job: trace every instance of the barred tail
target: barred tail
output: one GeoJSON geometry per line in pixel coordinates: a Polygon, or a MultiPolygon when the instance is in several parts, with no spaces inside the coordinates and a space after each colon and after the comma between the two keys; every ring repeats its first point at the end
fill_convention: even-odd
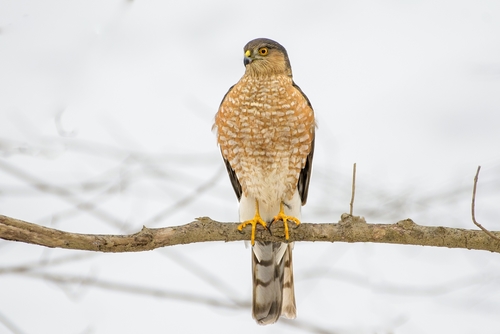
{"type": "Polygon", "coordinates": [[[294,243],[290,243],[287,247],[287,251],[285,252],[283,261],[284,263],[284,273],[283,296],[283,302],[281,315],[285,316],[286,318],[293,319],[296,317],[296,307],[294,291],[293,267],[292,260],[292,251],[294,243]]]}
{"type": "Polygon", "coordinates": [[[293,280],[291,252],[293,245],[279,242],[256,242],[252,249],[253,285],[253,318],[260,324],[264,325],[275,323],[282,314],[289,318],[295,318],[296,311],[293,284],[293,280]]]}

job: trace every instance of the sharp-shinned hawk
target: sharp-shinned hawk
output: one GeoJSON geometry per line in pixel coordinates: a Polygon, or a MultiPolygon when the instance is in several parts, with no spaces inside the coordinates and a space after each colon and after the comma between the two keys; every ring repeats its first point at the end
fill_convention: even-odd
{"type": "Polygon", "coordinates": [[[306,203],[314,150],[315,130],[314,112],[308,99],[292,79],[292,72],[287,52],[283,46],[270,39],[259,38],[251,41],[244,48],[244,56],[245,74],[225,95],[216,115],[214,127],[217,131],[217,138],[232,185],[239,201],[240,230],[250,224],[252,228],[251,240],[252,248],[253,290],[253,317],[260,324],[270,324],[276,322],[281,315],[290,318],[295,318],[296,310],[293,281],[292,260],[293,243],[255,241],[255,231],[257,223],[267,229],[267,225],[280,220],[284,222],[285,238],[289,239],[288,221],[300,224],[301,206],[306,203]]]}

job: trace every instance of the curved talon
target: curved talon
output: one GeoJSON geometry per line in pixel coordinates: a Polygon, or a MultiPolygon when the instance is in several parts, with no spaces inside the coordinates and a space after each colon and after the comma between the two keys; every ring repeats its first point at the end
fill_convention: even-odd
{"type": "Polygon", "coordinates": [[[256,211],[255,215],[253,219],[242,222],[237,228],[240,232],[245,227],[250,224],[252,225],[251,236],[251,243],[252,247],[255,243],[255,239],[256,229],[257,224],[258,224],[262,225],[267,231],[267,223],[260,217],[258,201],[256,199],[256,211]]]}
{"type": "Polygon", "coordinates": [[[274,217],[273,222],[273,223],[277,221],[282,220],[284,225],[285,235],[285,239],[288,240],[289,238],[289,232],[288,221],[293,221],[297,226],[301,223],[299,219],[295,217],[286,215],[284,212],[284,206],[283,201],[280,205],[280,212],[274,217]]]}

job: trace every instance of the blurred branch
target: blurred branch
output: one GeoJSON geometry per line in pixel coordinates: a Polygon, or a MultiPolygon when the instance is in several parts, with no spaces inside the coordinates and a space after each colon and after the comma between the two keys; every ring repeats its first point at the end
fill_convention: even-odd
{"type": "Polygon", "coordinates": [[[220,273],[214,274],[212,268],[206,263],[204,265],[211,268],[208,269],[184,254],[182,250],[176,251],[174,247],[167,250],[165,248],[161,254],[168,257],[168,258],[192,273],[193,276],[203,281],[225,295],[230,300],[236,304],[242,303],[237,298],[239,291],[232,289],[230,283],[225,281],[225,276],[221,277],[220,273]]]}
{"type": "Polygon", "coordinates": [[[243,308],[249,308],[249,303],[242,301],[228,301],[221,299],[208,296],[201,296],[188,292],[182,292],[178,290],[168,290],[156,288],[129,284],[90,277],[85,277],[69,275],[63,275],[44,273],[30,272],[23,275],[25,276],[42,279],[48,281],[59,284],[69,285],[90,286],[97,287],[103,289],[128,293],[142,295],[148,295],[153,297],[179,300],[187,302],[200,303],[206,304],[212,306],[234,309],[238,307],[243,308]]]}
{"type": "Polygon", "coordinates": [[[300,280],[318,280],[328,279],[353,285],[373,291],[377,291],[378,294],[388,294],[404,296],[429,296],[434,297],[451,293],[458,290],[474,286],[484,286],[488,284],[499,284],[498,275],[486,272],[482,272],[478,274],[456,277],[440,282],[434,282],[431,284],[421,284],[423,283],[413,284],[392,282],[385,280],[380,280],[374,281],[369,275],[338,269],[334,269],[327,267],[321,267],[301,272],[300,280]]]}
{"type": "Polygon", "coordinates": [[[220,167],[214,176],[207,181],[202,184],[189,194],[187,196],[180,199],[147,220],[144,224],[149,225],[155,224],[163,220],[168,216],[177,211],[183,208],[198,198],[200,194],[201,194],[212,189],[214,185],[219,179],[223,174],[224,169],[220,167]]]}
{"type": "Polygon", "coordinates": [[[89,258],[89,255],[95,255],[91,253],[79,253],[77,254],[71,254],[68,256],[63,256],[55,259],[49,260],[41,260],[34,262],[27,263],[19,265],[7,267],[0,267],[0,275],[7,274],[19,274],[36,270],[41,268],[45,268],[62,264],[70,262],[74,263],[76,261],[89,258]]]}
{"type": "Polygon", "coordinates": [[[16,334],[23,334],[24,332],[15,324],[7,317],[5,316],[0,312],[0,324],[3,324],[11,333],[16,334]]]}
{"type": "MultiPolygon", "coordinates": [[[[242,233],[237,230],[238,223],[223,223],[215,221],[207,217],[198,218],[189,224],[174,227],[156,228],[144,228],[140,231],[130,235],[101,235],[70,233],[45,227],[0,215],[0,238],[6,240],[17,241],[51,247],[106,252],[136,252],[150,250],[162,247],[183,244],[212,241],[233,241],[250,240],[250,229],[245,229],[242,233]]],[[[339,223],[326,223],[322,224],[304,223],[290,231],[290,241],[364,242],[384,243],[484,250],[500,253],[500,243],[479,230],[469,230],[456,228],[424,226],[418,225],[409,219],[403,220],[393,224],[367,224],[363,217],[352,216],[347,214],[343,214],[339,223]]],[[[257,239],[264,241],[283,241],[284,235],[283,224],[279,222],[271,226],[271,232],[264,230],[257,230],[257,239]]],[[[500,232],[489,232],[495,235],[500,236],[500,232]]]]}
{"type": "Polygon", "coordinates": [[[26,181],[31,186],[43,192],[50,193],[82,210],[94,215],[104,221],[116,227],[121,228],[125,227],[121,220],[98,207],[99,203],[95,203],[90,201],[85,201],[81,199],[74,193],[63,187],[52,185],[24,171],[20,168],[9,163],[4,160],[0,160],[0,170],[7,172],[11,175],[26,181]]]}

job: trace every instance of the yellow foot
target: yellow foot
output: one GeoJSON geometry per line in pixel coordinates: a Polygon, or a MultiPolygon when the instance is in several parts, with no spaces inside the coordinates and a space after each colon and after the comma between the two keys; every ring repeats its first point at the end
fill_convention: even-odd
{"type": "Polygon", "coordinates": [[[283,201],[280,205],[280,212],[274,218],[273,223],[277,221],[282,220],[284,225],[285,233],[285,237],[287,241],[289,238],[289,232],[288,221],[293,221],[297,226],[301,223],[299,219],[295,217],[286,215],[284,212],[284,206],[283,201]]]}
{"type": "Polygon", "coordinates": [[[253,246],[255,242],[255,237],[257,223],[258,224],[262,225],[265,229],[267,229],[267,225],[265,221],[260,217],[258,201],[256,199],[256,211],[255,215],[253,219],[242,222],[237,228],[240,232],[245,227],[250,224],[252,225],[251,236],[251,245],[253,246]]]}

